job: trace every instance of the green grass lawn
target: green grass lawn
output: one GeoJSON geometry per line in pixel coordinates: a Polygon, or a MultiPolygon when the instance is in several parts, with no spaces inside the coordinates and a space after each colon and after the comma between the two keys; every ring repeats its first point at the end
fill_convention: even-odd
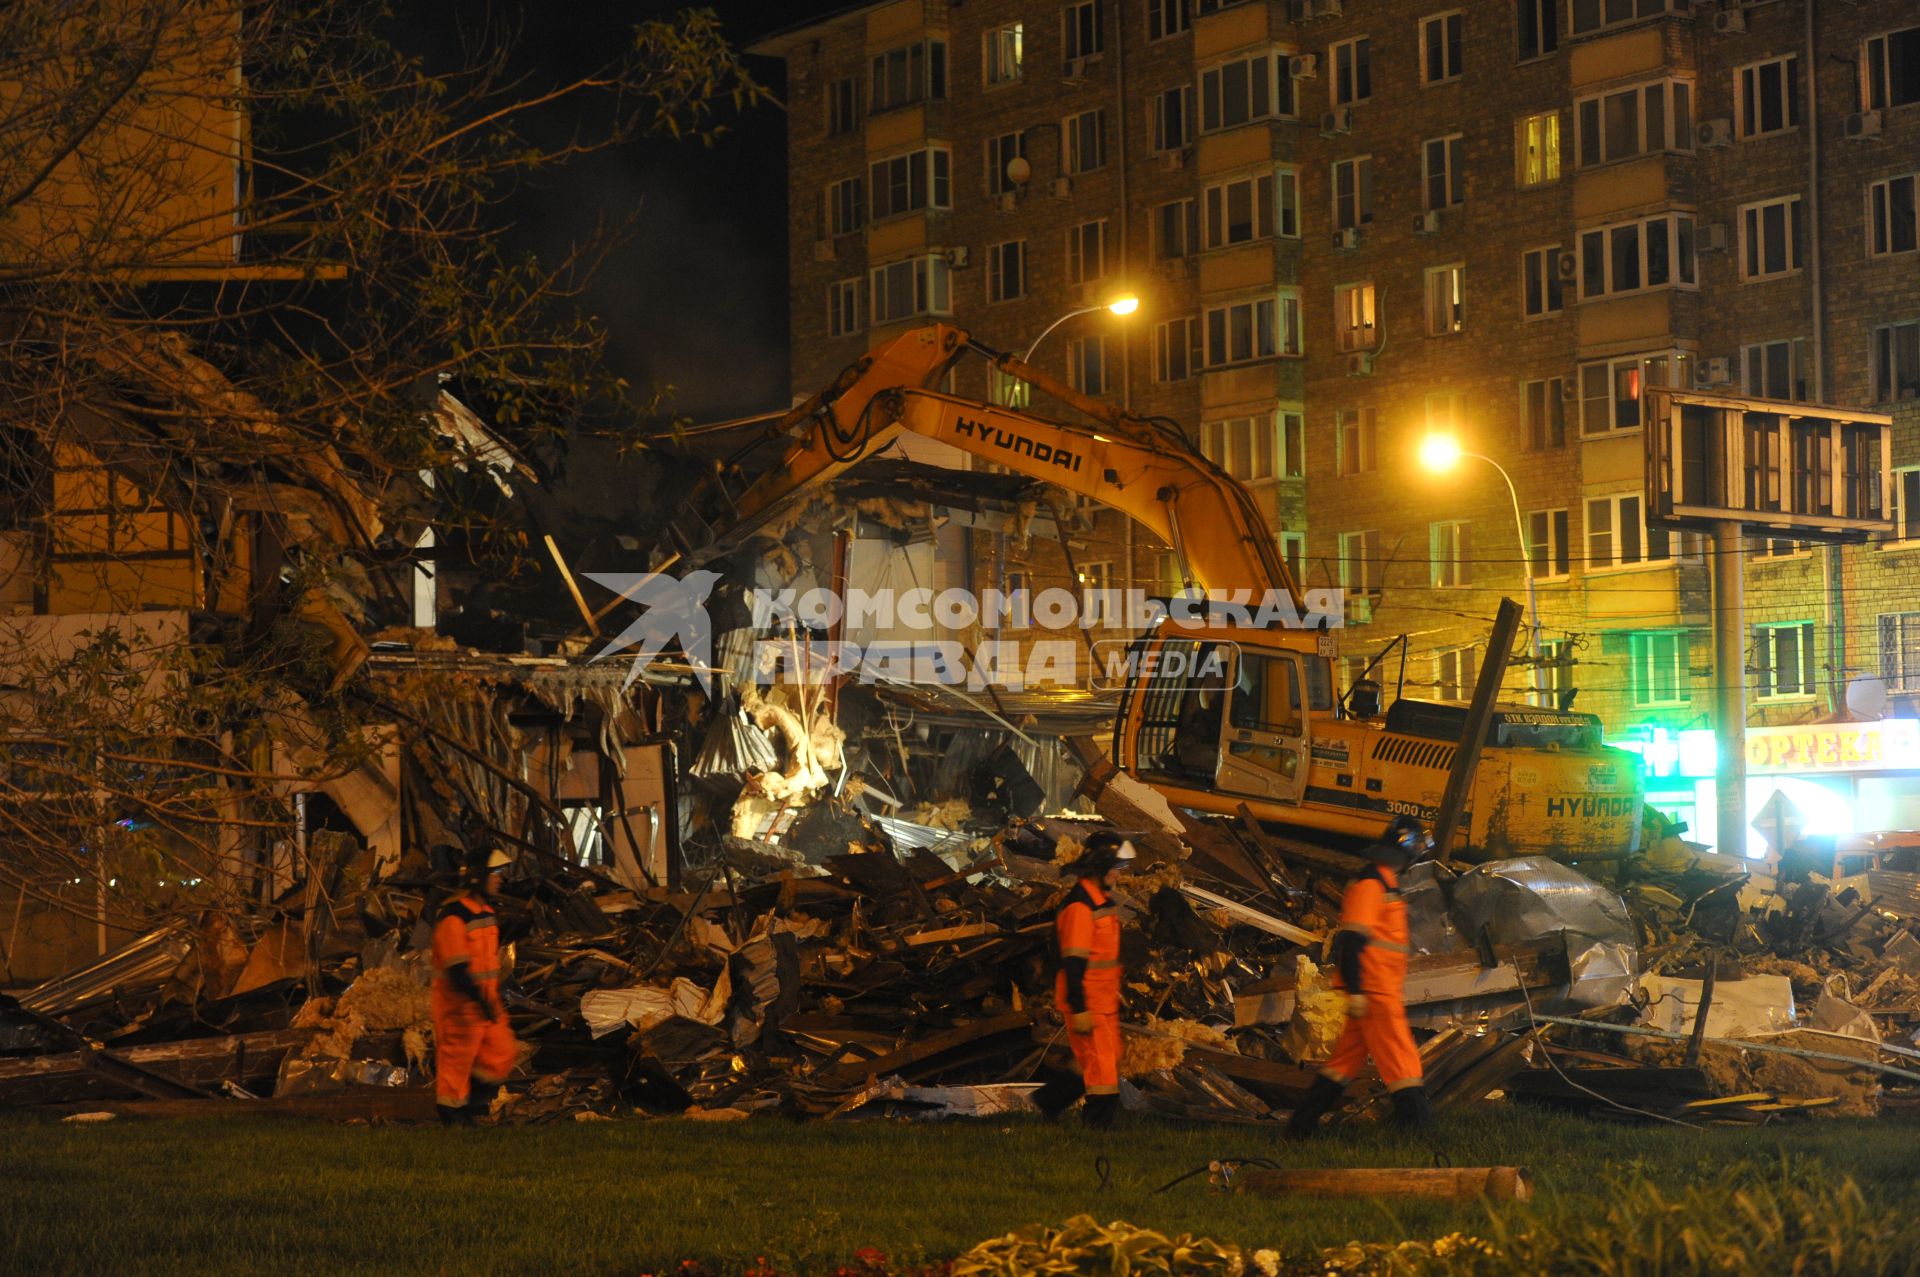
{"type": "MultiPolygon", "coordinates": [[[[1382,1128],[1353,1129],[1302,1148],[1282,1145],[1267,1131],[1178,1125],[1136,1118],[1108,1137],[1030,1120],[939,1124],[637,1121],[459,1132],[430,1128],[365,1128],[271,1119],[136,1120],[82,1127],[17,1115],[0,1118],[0,1273],[547,1273],[640,1275],[693,1257],[730,1272],[763,1255],[786,1271],[829,1271],[864,1246],[913,1259],[948,1259],[991,1235],[1080,1213],[1304,1255],[1308,1248],[1357,1240],[1428,1238],[1487,1222],[1480,1204],[1275,1201],[1210,1193],[1202,1176],[1159,1195],[1163,1183],[1214,1156],[1267,1156],[1291,1165],[1429,1165],[1429,1154],[1382,1128]],[[1102,1189],[1094,1165],[1101,1153],[1111,1158],[1111,1181],[1102,1189]]],[[[1446,1122],[1442,1137],[1455,1165],[1525,1164],[1534,1170],[1543,1213],[1604,1211],[1604,1175],[1638,1164],[1656,1184],[1683,1192],[1742,1160],[1777,1163],[1784,1153],[1807,1175],[1852,1176],[1876,1206],[1911,1202],[1920,1161],[1920,1127],[1909,1121],[1829,1122],[1706,1131],[1618,1126],[1500,1106],[1446,1122]]]]}

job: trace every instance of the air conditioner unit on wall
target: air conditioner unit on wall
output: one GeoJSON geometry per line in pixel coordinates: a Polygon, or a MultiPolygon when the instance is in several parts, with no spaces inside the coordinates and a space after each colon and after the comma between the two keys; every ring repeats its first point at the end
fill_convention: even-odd
{"type": "Polygon", "coordinates": [[[821,238],[813,241],[813,259],[818,262],[832,262],[837,260],[837,244],[832,238],[821,238]]]}
{"type": "Polygon", "coordinates": [[[1441,230],[1443,222],[1443,217],[1440,210],[1430,210],[1413,215],[1413,230],[1415,234],[1435,234],[1441,230]]]}
{"type": "Polygon", "coordinates": [[[1559,252],[1556,261],[1556,273],[1559,280],[1563,282],[1572,282],[1578,278],[1579,259],[1577,254],[1570,250],[1559,252]]]}
{"type": "Polygon", "coordinates": [[[1702,252],[1712,252],[1725,251],[1728,246],[1728,229],[1724,223],[1707,223],[1699,226],[1696,233],[1696,250],[1702,252]]]}
{"type": "Polygon", "coordinates": [[[1375,358],[1374,352],[1363,352],[1350,352],[1347,357],[1347,371],[1349,376],[1360,377],[1371,376],[1374,370],[1375,358]]]}
{"type": "Polygon", "coordinates": [[[1847,115],[1844,124],[1844,136],[1849,139],[1864,139],[1880,136],[1883,117],[1879,111],[1868,111],[1847,115]]]}
{"type": "Polygon", "coordinates": [[[1182,257],[1168,258],[1159,264],[1160,274],[1169,279],[1185,279],[1190,276],[1191,270],[1189,259],[1182,257]]]}
{"type": "Polygon", "coordinates": [[[1332,236],[1333,246],[1340,249],[1356,249],[1360,240],[1360,232],[1357,228],[1336,229],[1332,236]]]}
{"type": "Polygon", "coordinates": [[[1741,9],[1735,8],[1718,11],[1713,16],[1713,29],[1718,34],[1740,33],[1747,30],[1746,13],[1741,9]]]}
{"type": "Polygon", "coordinates": [[[963,269],[969,267],[970,261],[969,246],[957,246],[945,250],[944,257],[950,269],[963,269]]]}
{"type": "Polygon", "coordinates": [[[1186,165],[1186,153],[1183,148],[1160,152],[1159,157],[1160,165],[1163,170],[1171,172],[1184,169],[1186,165]]]}
{"type": "Polygon", "coordinates": [[[1694,378],[1696,388],[1706,388],[1729,384],[1732,380],[1732,369],[1731,360],[1726,357],[1715,357],[1696,360],[1694,378]]]}
{"type": "Polygon", "coordinates": [[[1017,211],[1019,206],[1019,198],[1016,192],[1008,191],[1000,194],[997,198],[997,206],[999,211],[1005,213],[1012,213],[1017,211]]]}
{"type": "Polygon", "coordinates": [[[1704,148],[1723,147],[1731,145],[1734,139],[1733,126],[1731,119],[1717,118],[1700,121],[1696,129],[1696,139],[1697,145],[1704,148]]]}
{"type": "Polygon", "coordinates": [[[1292,56],[1289,60],[1289,72],[1291,77],[1295,79],[1303,79],[1314,78],[1317,74],[1318,59],[1316,55],[1310,54],[1292,56]]]}
{"type": "Polygon", "coordinates": [[[1353,125],[1353,111],[1351,107],[1342,107],[1322,114],[1321,120],[1321,133],[1323,137],[1330,137],[1336,134],[1351,132],[1353,125]]]}
{"type": "Polygon", "coordinates": [[[1063,176],[1054,179],[1051,186],[1051,192],[1054,198],[1063,200],[1071,197],[1073,189],[1072,178],[1063,176]]]}

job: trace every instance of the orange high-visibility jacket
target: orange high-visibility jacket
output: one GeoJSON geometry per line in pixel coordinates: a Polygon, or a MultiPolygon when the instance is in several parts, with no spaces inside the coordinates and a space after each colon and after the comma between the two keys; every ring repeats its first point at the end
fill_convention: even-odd
{"type": "Polygon", "coordinates": [[[498,982],[500,973],[497,917],[492,906],[471,892],[454,898],[444,906],[432,935],[432,963],[437,984],[446,985],[446,973],[450,967],[464,964],[485,999],[497,1008],[500,1004],[498,982]]]}
{"type": "MultiPolygon", "coordinates": [[[[1409,934],[1406,908],[1398,888],[1397,873],[1387,866],[1376,865],[1349,885],[1344,894],[1338,930],[1358,932],[1367,942],[1360,955],[1360,991],[1369,996],[1397,1000],[1403,997],[1409,951],[1409,934]]],[[[1346,987],[1336,969],[1333,980],[1337,987],[1346,987]]]]}
{"type": "MultiPolygon", "coordinates": [[[[1096,879],[1082,878],[1067,896],[1055,920],[1060,958],[1080,957],[1088,961],[1083,983],[1087,1011],[1094,1013],[1117,1013],[1120,1008],[1121,976],[1120,947],[1121,926],[1116,907],[1096,879]]],[[[1063,967],[1056,978],[1056,1005],[1062,1012],[1071,1012],[1067,974],[1063,967]]]]}

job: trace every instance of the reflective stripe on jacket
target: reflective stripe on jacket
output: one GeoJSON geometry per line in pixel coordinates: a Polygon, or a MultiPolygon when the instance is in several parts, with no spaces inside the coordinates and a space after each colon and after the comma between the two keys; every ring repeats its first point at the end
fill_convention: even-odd
{"type": "Polygon", "coordinates": [[[432,962],[436,983],[444,983],[446,970],[455,965],[466,964],[473,980],[487,996],[494,997],[500,972],[498,919],[492,906],[470,893],[456,897],[443,906],[432,935],[432,962]]]}
{"type": "MultiPolygon", "coordinates": [[[[1387,866],[1376,865],[1347,887],[1343,900],[1338,930],[1357,932],[1368,941],[1360,956],[1362,991],[1371,997],[1380,996],[1396,999],[1403,997],[1409,951],[1409,933],[1406,908],[1399,891],[1396,872],[1387,866]]],[[[1345,985],[1336,972],[1334,982],[1341,987],[1345,985]]]]}
{"type": "MultiPolygon", "coordinates": [[[[1088,961],[1083,987],[1089,1012],[1117,1012],[1120,1007],[1121,972],[1120,951],[1120,921],[1116,908],[1097,880],[1082,877],[1066,898],[1056,918],[1056,931],[1060,958],[1079,957],[1088,961]]],[[[1056,980],[1056,1005],[1063,1011],[1071,1011],[1067,995],[1067,977],[1063,968],[1056,980]]]]}

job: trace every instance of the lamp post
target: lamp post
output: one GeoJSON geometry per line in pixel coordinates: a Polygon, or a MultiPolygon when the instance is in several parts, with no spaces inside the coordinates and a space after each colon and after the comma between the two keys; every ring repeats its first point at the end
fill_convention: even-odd
{"type": "Polygon", "coordinates": [[[1030,363],[1039,346],[1048,335],[1070,319],[1104,310],[1119,316],[1131,315],[1139,308],[1139,300],[1135,296],[1127,295],[1110,302],[1073,310],[1062,315],[1045,328],[1030,344],[1022,358],[1022,363],[1030,363]]]}
{"type": "Polygon", "coordinates": [[[1463,450],[1451,435],[1434,434],[1424,438],[1419,451],[1420,459],[1425,468],[1435,473],[1444,473],[1453,469],[1461,458],[1471,458],[1488,464],[1499,474],[1508,492],[1515,524],[1527,594],[1530,619],[1530,636],[1529,651],[1533,664],[1533,680],[1536,692],[1543,691],[1540,636],[1541,628],[1536,595],[1535,578],[1524,525],[1515,487],[1507,471],[1494,459],[1483,454],[1463,450]]]}

